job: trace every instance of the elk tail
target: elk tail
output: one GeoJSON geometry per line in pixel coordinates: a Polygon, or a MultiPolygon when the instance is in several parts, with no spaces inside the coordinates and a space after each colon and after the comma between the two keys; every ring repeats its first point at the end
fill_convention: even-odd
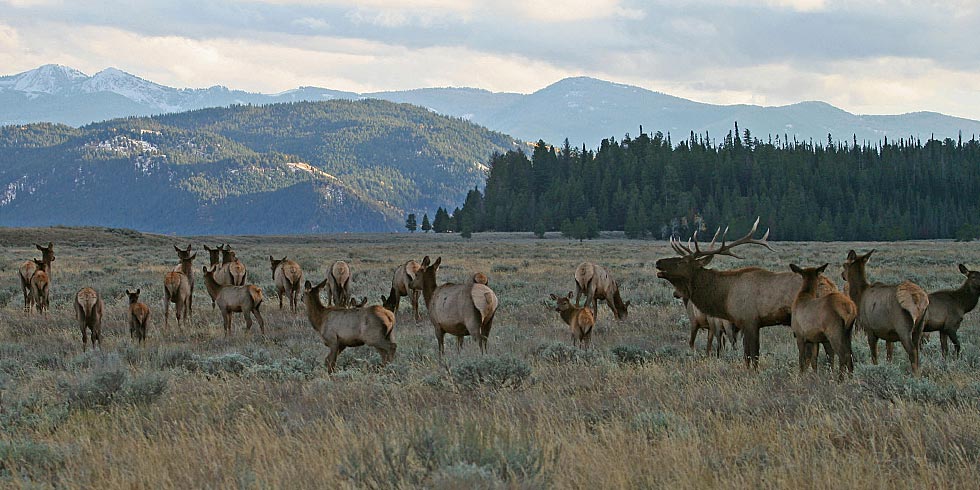
{"type": "Polygon", "coordinates": [[[260,306],[263,300],[263,294],[261,289],[255,286],[249,286],[248,289],[249,294],[257,309],[260,306]]]}
{"type": "Polygon", "coordinates": [[[917,344],[923,332],[924,326],[925,313],[929,304],[928,294],[919,286],[909,281],[905,281],[899,285],[896,290],[896,296],[901,307],[909,313],[913,322],[912,340],[914,344],[917,344]]]}

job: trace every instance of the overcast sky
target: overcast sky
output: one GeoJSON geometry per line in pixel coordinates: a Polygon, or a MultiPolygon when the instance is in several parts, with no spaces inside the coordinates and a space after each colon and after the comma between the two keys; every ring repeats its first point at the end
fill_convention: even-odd
{"type": "Polygon", "coordinates": [[[710,103],[777,105],[819,99],[858,114],[888,114],[928,110],[980,120],[980,0],[567,0],[250,0],[114,0],[95,2],[65,0],[0,0],[0,74],[13,74],[49,63],[69,65],[90,74],[111,66],[172,87],[205,87],[218,84],[267,94],[306,85],[361,92],[437,86],[465,86],[521,93],[533,92],[564,77],[586,75],[710,103]]]}

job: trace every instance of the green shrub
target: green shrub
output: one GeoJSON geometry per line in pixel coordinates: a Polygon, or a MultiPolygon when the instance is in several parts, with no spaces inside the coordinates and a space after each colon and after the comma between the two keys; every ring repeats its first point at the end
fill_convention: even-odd
{"type": "Polygon", "coordinates": [[[534,351],[535,357],[544,361],[552,363],[584,362],[589,363],[595,360],[597,357],[596,351],[583,349],[558,341],[553,341],[539,344],[534,351]]]}
{"type": "Polygon", "coordinates": [[[198,370],[210,375],[219,376],[226,373],[237,374],[242,374],[248,368],[255,364],[252,359],[239,353],[227,353],[219,356],[201,357],[195,357],[193,361],[186,366],[192,370],[198,370]]]}
{"type": "Polygon", "coordinates": [[[122,370],[113,369],[111,370],[100,370],[82,379],[76,383],[62,382],[60,388],[66,394],[68,402],[71,407],[85,409],[89,408],[104,407],[110,405],[119,393],[126,380],[126,375],[122,370]]]}
{"type": "Polygon", "coordinates": [[[157,351],[156,358],[156,364],[159,369],[171,369],[180,367],[190,369],[193,369],[189,366],[194,363],[195,356],[190,350],[184,347],[162,347],[157,351]]]}
{"type": "Polygon", "coordinates": [[[620,364],[643,364],[651,361],[654,359],[655,355],[649,351],[634,345],[626,344],[615,346],[610,350],[620,364]]]}
{"type": "Polygon", "coordinates": [[[484,386],[492,388],[511,387],[519,387],[528,379],[531,373],[531,368],[525,361],[509,356],[498,357],[482,356],[475,359],[468,359],[461,362],[453,369],[452,374],[456,384],[469,388],[474,388],[478,386],[484,386]]]}
{"type": "Polygon", "coordinates": [[[137,404],[149,404],[157,400],[166,390],[168,386],[168,379],[166,375],[160,373],[153,372],[134,378],[125,383],[123,390],[124,398],[126,402],[137,404]]]}
{"type": "Polygon", "coordinates": [[[434,489],[455,489],[464,488],[476,490],[491,490],[507,488],[506,484],[498,478],[491,467],[478,465],[473,463],[459,462],[438,469],[432,476],[430,483],[427,487],[434,489]]]}
{"type": "Polygon", "coordinates": [[[60,469],[64,466],[65,456],[64,451],[44,443],[32,441],[12,441],[0,440],[0,476],[9,478],[14,474],[34,480],[49,480],[60,469]]]}
{"type": "Polygon", "coordinates": [[[645,435],[648,440],[652,440],[664,436],[683,433],[688,429],[683,421],[674,416],[673,414],[661,411],[642,411],[634,416],[630,425],[631,429],[645,435]]]}

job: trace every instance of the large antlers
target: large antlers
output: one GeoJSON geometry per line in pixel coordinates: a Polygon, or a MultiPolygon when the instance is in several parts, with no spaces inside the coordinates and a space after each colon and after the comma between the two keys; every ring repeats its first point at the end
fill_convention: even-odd
{"type": "Polygon", "coordinates": [[[697,241],[697,230],[686,246],[678,240],[671,238],[671,246],[677,253],[683,257],[697,258],[718,255],[725,255],[737,258],[742,258],[732,252],[735,247],[745,244],[754,244],[763,246],[771,251],[774,251],[767,242],[769,232],[768,228],[762,239],[757,239],[751,238],[757,230],[761,218],[757,218],[750,231],[744,236],[730,243],[729,244],[726,240],[728,230],[727,226],[723,232],[719,226],[706,251],[701,250],[697,241]],[[723,242],[717,250],[710,250],[714,246],[719,236],[720,234],[723,242]],[[690,248],[693,241],[693,250],[690,248]]]}

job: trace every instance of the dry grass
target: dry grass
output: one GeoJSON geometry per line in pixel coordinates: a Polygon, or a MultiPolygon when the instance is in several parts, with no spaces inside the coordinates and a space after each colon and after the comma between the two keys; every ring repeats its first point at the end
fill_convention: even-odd
{"type": "MultiPolygon", "coordinates": [[[[829,370],[798,375],[791,332],[782,326],[763,329],[761,371],[746,372],[736,351],[709,359],[686,348],[687,323],[668,285],[655,277],[654,260],[670,253],[666,243],[607,239],[581,244],[555,238],[537,240],[515,235],[477,235],[470,242],[455,236],[337,235],[318,237],[219,237],[192,240],[196,248],[221,241],[232,243],[250,269],[250,277],[274,298],[268,255],[296,259],[310,280],[322,280],[330,263],[340,258],[352,262],[355,294],[376,302],[387,292],[391,271],[406,259],[442,255],[441,280],[465,280],[471,271],[485,271],[501,301],[485,360],[470,339],[459,356],[450,345],[445,363],[438,361],[431,325],[414,326],[406,298],[397,320],[397,361],[382,369],[373,349],[348,349],[338,359],[338,373],[329,378],[322,364],[326,353],[304,316],[280,312],[274,299],[263,304],[269,334],[245,333],[239,316],[228,339],[199,281],[192,324],[162,330],[162,276],[177,261],[167,238],[130,236],[101,230],[0,230],[0,412],[0,486],[51,486],[69,488],[331,488],[502,488],[769,487],[974,488],[980,477],[980,361],[976,312],[968,316],[962,329],[963,357],[943,363],[935,338],[925,346],[922,378],[907,377],[908,362],[899,348],[894,365],[870,366],[862,334],[855,339],[856,376],[839,384],[829,370]],[[608,265],[633,304],[628,321],[616,322],[607,308],[600,309],[593,352],[570,348],[571,333],[547,304],[548,294],[573,290],[572,270],[585,258],[608,265]],[[56,242],[51,315],[25,317],[15,268],[34,253],[31,241],[56,242]],[[71,309],[70,296],[82,286],[93,286],[103,294],[107,309],[103,352],[83,353],[71,309]],[[138,287],[154,313],[146,345],[140,349],[128,337],[125,290],[138,287]]],[[[813,265],[831,261],[834,280],[848,248],[879,248],[868,268],[873,281],[915,280],[928,290],[959,286],[955,263],[980,266],[980,250],[972,244],[913,242],[893,244],[778,243],[778,255],[755,249],[744,262],[722,261],[715,267],[813,265]]]]}

